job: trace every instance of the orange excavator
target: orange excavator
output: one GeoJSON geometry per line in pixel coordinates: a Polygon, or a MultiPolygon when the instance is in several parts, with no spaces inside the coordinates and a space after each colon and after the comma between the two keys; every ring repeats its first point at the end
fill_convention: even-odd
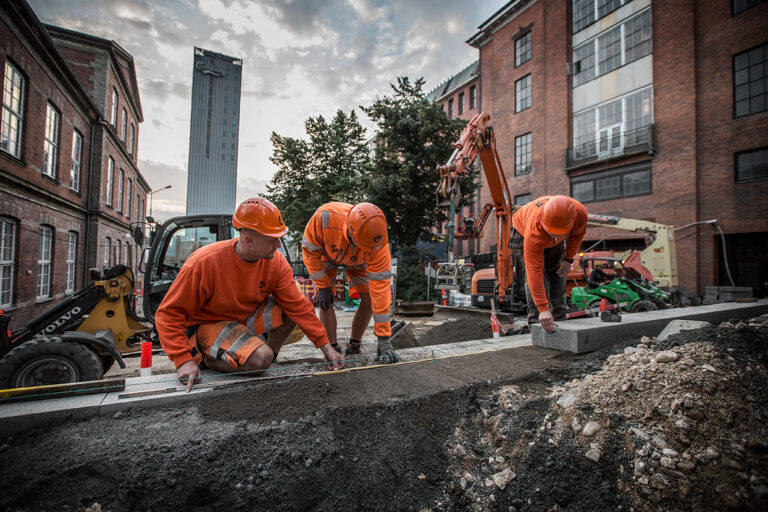
{"type": "MultiPolygon", "coordinates": [[[[492,210],[497,218],[497,246],[495,269],[496,286],[495,295],[498,299],[499,305],[503,307],[510,299],[515,277],[513,251],[508,246],[509,238],[512,226],[512,216],[516,208],[512,203],[508,186],[496,148],[496,141],[493,128],[488,124],[491,116],[487,113],[478,113],[469,122],[461,134],[459,140],[453,144],[454,151],[446,164],[438,167],[440,175],[440,183],[437,190],[437,207],[449,208],[448,219],[448,264],[442,264],[443,268],[459,267],[459,262],[454,262],[453,251],[454,239],[478,239],[492,210]],[[460,200],[460,180],[471,173],[471,167],[474,161],[479,156],[493,202],[484,207],[478,219],[464,218],[457,227],[454,223],[457,205],[460,200]]],[[[442,286],[438,274],[438,289],[442,286]]]]}

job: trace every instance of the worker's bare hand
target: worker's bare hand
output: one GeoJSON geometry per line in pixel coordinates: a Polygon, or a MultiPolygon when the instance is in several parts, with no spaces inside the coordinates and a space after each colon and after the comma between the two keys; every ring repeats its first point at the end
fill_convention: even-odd
{"type": "Polygon", "coordinates": [[[557,275],[562,278],[566,277],[571,268],[572,264],[571,262],[564,260],[561,264],[557,272],[557,275]]]}
{"type": "Polygon", "coordinates": [[[190,392],[194,384],[202,381],[202,373],[198,364],[191,360],[184,363],[177,368],[177,377],[181,383],[186,385],[186,391],[190,392]]]}
{"type": "Polygon", "coordinates": [[[330,343],[327,344],[320,347],[320,348],[323,353],[327,362],[332,363],[333,370],[341,370],[344,366],[344,357],[332,347],[330,343]]]}
{"type": "Polygon", "coordinates": [[[550,311],[544,311],[540,313],[538,319],[540,323],[546,332],[550,333],[554,332],[555,328],[555,324],[553,316],[550,311]]]}

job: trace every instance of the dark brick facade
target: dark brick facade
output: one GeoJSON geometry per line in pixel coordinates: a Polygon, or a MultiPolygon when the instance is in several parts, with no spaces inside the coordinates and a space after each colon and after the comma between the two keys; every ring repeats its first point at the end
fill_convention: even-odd
{"type": "MultiPolygon", "coordinates": [[[[768,111],[738,118],[734,116],[733,55],[768,42],[764,21],[768,19],[768,4],[764,3],[732,16],[730,2],[693,2],[689,0],[673,0],[651,3],[652,22],[653,126],[655,139],[652,152],[626,154],[578,166],[566,166],[566,151],[573,146],[573,90],[568,70],[572,60],[572,1],[542,0],[509,3],[480,27],[480,31],[467,42],[480,49],[480,110],[489,112],[496,133],[498,149],[513,196],[530,192],[533,198],[549,194],[571,194],[571,179],[640,162],[651,162],[651,194],[586,203],[589,212],[657,221],[679,227],[716,218],[727,237],[742,236],[739,242],[758,244],[768,231],[768,179],[739,184],[735,179],[735,152],[768,146],[768,111]],[[530,132],[532,140],[532,173],[515,177],[515,137],[530,132]],[[530,73],[532,82],[531,108],[515,113],[515,82],[530,73]],[[532,59],[515,67],[514,41],[528,30],[531,34],[532,59]]],[[[707,223],[681,229],[676,233],[679,282],[685,289],[702,295],[706,285],[729,285],[724,279],[719,233],[707,223]]],[[[479,249],[487,252],[495,242],[495,222],[489,221],[479,249]]],[[[768,278],[768,259],[754,260],[745,268],[758,269],[768,278]]],[[[586,240],[599,240],[607,231],[590,229],[586,240]]],[[[481,202],[491,199],[485,186],[481,202]]],[[[729,266],[737,274],[738,261],[729,266]]],[[[759,294],[768,292],[753,284],[759,294]]]]}
{"type": "MultiPolygon", "coordinates": [[[[88,283],[88,268],[104,268],[104,239],[121,240],[123,264],[127,261],[126,242],[133,246],[133,240],[129,238],[130,224],[145,213],[137,211],[136,204],[145,205],[149,188],[136,166],[136,149],[130,154],[117,131],[107,123],[105,95],[96,91],[100,83],[104,88],[118,87],[126,101],[127,118],[135,125],[135,148],[138,144],[138,125],[143,120],[133,68],[132,58],[114,43],[89,36],[42,25],[24,0],[11,0],[0,5],[0,74],[4,80],[6,61],[18,70],[23,78],[21,147],[19,157],[0,149],[0,217],[13,226],[12,300],[0,306],[13,315],[12,330],[66,297],[68,245],[71,232],[77,236],[74,290],[80,289],[88,283]],[[132,182],[131,211],[120,212],[106,206],[104,196],[107,153],[115,159],[116,176],[120,167],[132,182]],[[49,104],[59,113],[57,157],[52,178],[44,173],[44,138],[46,111],[49,104]],[[37,287],[41,226],[52,229],[50,289],[45,297],[39,297],[37,287]],[[72,160],[73,134],[76,130],[82,138],[82,145],[79,182],[72,184],[72,160]],[[58,39],[77,38],[82,47],[92,46],[92,51],[80,51],[64,46],[58,39]],[[130,72],[130,77],[118,77],[112,69],[130,72]]],[[[132,247],[135,262],[138,250],[132,247]]],[[[115,264],[115,254],[109,264],[115,264]]]]}

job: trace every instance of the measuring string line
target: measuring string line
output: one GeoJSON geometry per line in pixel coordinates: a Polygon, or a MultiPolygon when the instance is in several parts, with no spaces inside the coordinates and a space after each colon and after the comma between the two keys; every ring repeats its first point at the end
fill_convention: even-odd
{"type": "MultiPolygon", "coordinates": [[[[54,391],[32,395],[36,398],[51,397],[65,394],[70,395],[82,394],[97,391],[124,390],[130,387],[145,386],[156,384],[163,384],[180,382],[185,385],[190,378],[179,379],[168,374],[170,376],[154,380],[139,383],[123,384],[108,386],[102,386],[72,390],[54,391]]],[[[321,366],[329,366],[333,363],[325,362],[318,363],[306,363],[298,365],[283,366],[253,371],[229,372],[223,375],[229,375],[233,376],[244,375],[249,376],[262,375],[268,372],[278,372],[287,373],[290,371],[301,368],[321,366]]],[[[0,403],[8,401],[19,401],[20,396],[13,396],[9,397],[0,397],[0,403]]],[[[363,361],[368,361],[367,357],[360,358],[345,359],[344,363],[363,361]]],[[[208,384],[218,384],[223,383],[236,382],[236,381],[212,381],[208,384]]]]}

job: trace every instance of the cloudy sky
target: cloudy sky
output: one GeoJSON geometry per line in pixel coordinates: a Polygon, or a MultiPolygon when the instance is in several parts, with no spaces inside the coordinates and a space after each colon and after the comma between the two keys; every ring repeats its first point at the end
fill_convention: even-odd
{"type": "Polygon", "coordinates": [[[339,109],[357,109],[361,120],[368,119],[358,108],[390,92],[389,84],[398,76],[425,77],[427,91],[477,58],[477,51],[465,43],[478,26],[505,4],[507,0],[484,0],[469,2],[462,0],[258,0],[28,0],[40,19],[44,22],[114,40],[134,56],[144,115],[139,141],[139,167],[154,190],[172,183],[172,188],[156,194],[153,201],[153,215],[160,219],[184,213],[185,205],[193,50],[196,46],[244,59],[241,107],[237,200],[262,193],[274,172],[269,137],[272,132],[295,137],[304,137],[304,122],[310,115],[330,117],[339,109]]]}

